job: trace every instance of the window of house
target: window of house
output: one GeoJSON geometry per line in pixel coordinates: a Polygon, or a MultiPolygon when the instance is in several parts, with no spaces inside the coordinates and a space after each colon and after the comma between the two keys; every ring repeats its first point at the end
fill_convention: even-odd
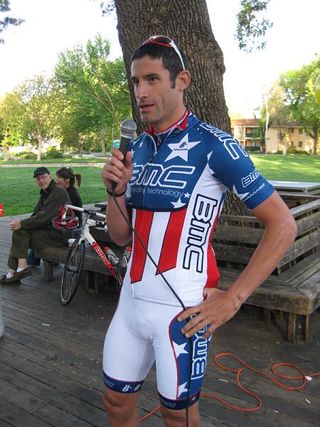
{"type": "Polygon", "coordinates": [[[298,147],[301,148],[303,147],[303,142],[301,141],[298,142],[298,147]]]}
{"type": "Polygon", "coordinates": [[[290,141],[290,146],[293,147],[294,147],[294,142],[292,141],[290,141]]]}
{"type": "Polygon", "coordinates": [[[303,129],[299,129],[299,134],[302,134],[303,133],[303,129]]]}
{"type": "Polygon", "coordinates": [[[294,128],[290,128],[290,132],[293,133],[294,133],[294,128]]]}

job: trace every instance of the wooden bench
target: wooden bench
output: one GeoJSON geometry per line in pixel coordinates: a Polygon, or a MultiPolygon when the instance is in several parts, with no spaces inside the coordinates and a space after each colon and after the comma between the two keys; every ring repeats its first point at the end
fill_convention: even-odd
{"type": "MultiPolygon", "coordinates": [[[[299,341],[306,341],[308,337],[309,317],[320,305],[320,266],[319,253],[309,256],[294,268],[278,277],[276,276],[271,276],[247,299],[246,304],[263,308],[266,319],[271,320],[271,317],[284,331],[285,335],[289,342],[295,343],[299,341]]],[[[219,289],[227,289],[239,274],[239,271],[230,269],[220,268],[221,276],[219,284],[219,289]]]]}
{"type": "MultiPolygon", "coordinates": [[[[103,285],[106,281],[113,281],[113,276],[109,269],[102,262],[94,250],[89,247],[86,247],[83,269],[83,278],[85,285],[87,291],[96,295],[100,292],[103,285]]],[[[57,264],[65,264],[66,262],[69,251],[69,247],[66,247],[59,248],[46,248],[37,251],[37,256],[44,261],[44,280],[51,281],[54,279],[54,266],[57,264]]],[[[115,245],[106,237],[105,244],[112,247],[113,250],[118,254],[123,250],[115,245]]],[[[102,233],[105,233],[104,229],[102,233]]]]}
{"type": "MultiPolygon", "coordinates": [[[[290,342],[305,341],[308,337],[309,316],[320,304],[320,196],[303,197],[304,204],[291,208],[291,212],[297,221],[298,231],[295,242],[280,262],[273,273],[249,298],[245,304],[263,308],[267,319],[274,318],[280,326],[284,328],[286,337],[290,342]]],[[[221,273],[220,288],[225,289],[232,283],[249,261],[263,233],[263,225],[255,217],[235,215],[221,215],[217,228],[214,234],[213,244],[221,273]]],[[[111,274],[92,250],[89,247],[86,251],[84,266],[86,290],[98,294],[104,279],[110,280],[111,274]]],[[[45,280],[53,280],[53,263],[65,263],[67,255],[68,248],[55,249],[47,248],[41,252],[41,258],[44,259],[45,275],[45,280]]],[[[301,201],[301,195],[296,196],[289,193],[290,201],[296,197],[301,201]]]]}
{"type": "MultiPolygon", "coordinates": [[[[284,200],[291,202],[297,200],[303,203],[290,209],[296,221],[298,229],[297,236],[294,243],[279,263],[271,276],[251,295],[245,303],[266,309],[266,315],[270,318],[271,313],[285,329],[286,337],[291,343],[307,339],[308,335],[309,315],[320,306],[320,196],[282,193],[284,200]]],[[[258,244],[264,231],[264,226],[255,217],[247,215],[221,215],[213,239],[213,245],[222,275],[219,287],[226,289],[246,266],[258,244]]]]}

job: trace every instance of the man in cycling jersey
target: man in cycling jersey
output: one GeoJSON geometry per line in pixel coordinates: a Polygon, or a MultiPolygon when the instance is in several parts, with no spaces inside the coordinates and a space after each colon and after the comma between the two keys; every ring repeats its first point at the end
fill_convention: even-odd
{"type": "Polygon", "coordinates": [[[156,362],[157,385],[165,426],[185,426],[188,407],[189,427],[199,427],[198,400],[205,370],[211,333],[234,316],[248,297],[271,273],[295,238],[296,226],[288,208],[273,188],[255,169],[247,154],[230,135],[201,121],[184,107],[183,95],[191,80],[185,56],[172,40],[163,36],[154,36],[144,42],[133,54],[131,66],[131,78],[141,118],[148,126],[145,132],[132,142],[131,149],[125,156],[117,149],[113,149],[111,159],[104,167],[102,175],[108,193],[115,196],[108,199],[107,222],[112,239],[122,247],[132,240],[132,253],[125,277],[118,307],[105,338],[103,367],[106,390],[103,401],[112,426],[131,427],[138,426],[137,403],[140,388],[152,365],[156,362]],[[214,228],[228,189],[233,191],[265,226],[265,232],[250,262],[226,292],[216,289],[219,277],[211,241],[214,228]]]}

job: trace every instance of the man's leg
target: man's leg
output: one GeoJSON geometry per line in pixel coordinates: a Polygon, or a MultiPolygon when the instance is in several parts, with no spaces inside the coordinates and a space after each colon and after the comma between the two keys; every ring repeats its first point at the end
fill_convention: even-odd
{"type": "Polygon", "coordinates": [[[177,410],[173,410],[166,407],[162,405],[160,411],[164,419],[165,427],[185,427],[187,418],[187,410],[188,412],[188,427],[199,427],[200,425],[199,406],[197,402],[191,406],[187,409],[177,410]]]}
{"type": "Polygon", "coordinates": [[[156,319],[162,319],[161,323],[158,321],[155,327],[155,352],[157,372],[157,384],[161,405],[161,412],[164,418],[166,427],[185,427],[188,418],[188,427],[200,427],[198,401],[205,371],[210,339],[203,338],[203,334],[207,331],[207,327],[200,331],[189,340],[182,334],[181,329],[186,321],[182,322],[177,322],[177,317],[182,308],[176,307],[167,307],[155,304],[153,310],[156,319]]]}
{"type": "Polygon", "coordinates": [[[29,267],[36,267],[40,265],[40,258],[37,258],[33,249],[29,249],[27,257],[27,263],[29,267]]]}
{"type": "Polygon", "coordinates": [[[108,414],[109,423],[110,427],[136,427],[140,426],[137,411],[137,402],[139,393],[133,393],[129,394],[116,392],[112,390],[107,389],[103,397],[103,404],[105,409],[108,414]]]}
{"type": "Polygon", "coordinates": [[[137,412],[137,402],[139,391],[146,376],[154,362],[154,351],[150,338],[151,332],[147,321],[144,316],[143,302],[133,299],[129,289],[122,287],[119,303],[115,314],[107,332],[104,345],[103,356],[103,363],[104,379],[107,389],[103,397],[103,404],[107,412],[112,427],[135,427],[139,426],[139,422],[137,412]]]}
{"type": "Polygon", "coordinates": [[[27,263],[26,260],[29,246],[30,242],[30,235],[27,231],[23,230],[18,230],[13,232],[12,237],[12,242],[9,255],[8,262],[9,271],[13,272],[19,268],[21,270],[27,267],[27,263]]]}

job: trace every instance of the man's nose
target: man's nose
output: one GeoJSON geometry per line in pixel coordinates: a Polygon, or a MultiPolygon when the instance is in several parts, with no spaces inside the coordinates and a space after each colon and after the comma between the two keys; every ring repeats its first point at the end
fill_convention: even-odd
{"type": "Polygon", "coordinates": [[[135,92],[137,98],[140,99],[146,98],[148,95],[147,89],[147,85],[142,82],[138,82],[140,83],[136,85],[135,92]]]}

